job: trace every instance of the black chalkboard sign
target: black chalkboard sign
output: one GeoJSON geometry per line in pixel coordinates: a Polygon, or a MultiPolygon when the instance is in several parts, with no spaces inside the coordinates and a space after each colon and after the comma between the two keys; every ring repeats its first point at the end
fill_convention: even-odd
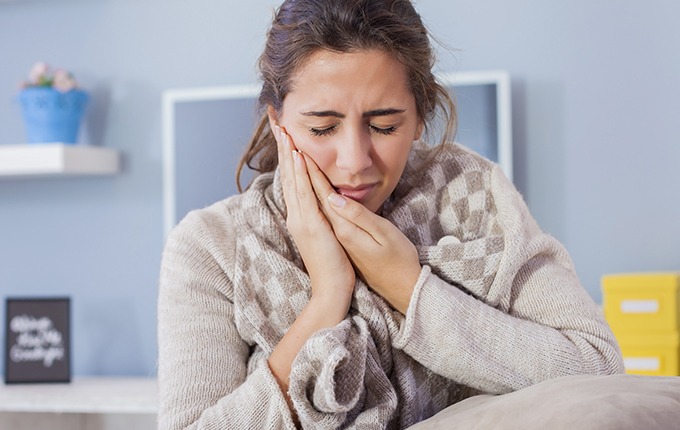
{"type": "Polygon", "coordinates": [[[6,303],[6,331],[5,380],[6,384],[19,383],[70,382],[71,375],[70,368],[70,298],[7,298],[6,303]]]}

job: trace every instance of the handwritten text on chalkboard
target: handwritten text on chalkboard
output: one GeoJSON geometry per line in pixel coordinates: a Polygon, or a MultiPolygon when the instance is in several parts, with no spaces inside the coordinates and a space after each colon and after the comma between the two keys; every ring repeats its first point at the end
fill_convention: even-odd
{"type": "Polygon", "coordinates": [[[54,361],[64,359],[65,352],[62,333],[55,328],[51,319],[47,317],[36,318],[28,315],[20,315],[12,318],[10,322],[10,330],[17,335],[16,342],[11,348],[10,353],[10,360],[16,363],[31,361],[37,362],[42,361],[45,367],[51,367],[54,361]]]}

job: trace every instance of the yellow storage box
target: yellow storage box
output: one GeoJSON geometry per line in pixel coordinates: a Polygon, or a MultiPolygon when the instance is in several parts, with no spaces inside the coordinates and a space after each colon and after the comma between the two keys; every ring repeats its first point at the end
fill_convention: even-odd
{"type": "Polygon", "coordinates": [[[626,373],[644,375],[667,376],[680,376],[680,363],[679,359],[680,351],[680,334],[676,332],[652,335],[638,334],[631,335],[626,333],[614,333],[620,346],[623,356],[626,373]]]}
{"type": "Polygon", "coordinates": [[[639,274],[628,274],[606,275],[602,277],[603,301],[603,308],[606,320],[614,331],[618,332],[627,331],[645,332],[656,331],[680,331],[680,273],[643,273],[639,274]]]}

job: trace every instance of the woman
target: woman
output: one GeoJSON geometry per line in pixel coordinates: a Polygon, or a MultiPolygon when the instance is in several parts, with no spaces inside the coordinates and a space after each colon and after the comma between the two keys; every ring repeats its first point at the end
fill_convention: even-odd
{"type": "Polygon", "coordinates": [[[188,215],[170,235],[163,258],[159,303],[159,341],[160,427],[169,428],[331,428],[354,426],[365,428],[406,428],[473,394],[510,392],[559,375],[619,373],[623,368],[615,340],[592,300],[580,285],[562,245],[540,231],[521,198],[496,165],[450,142],[455,118],[452,102],[432,74],[433,55],[426,30],[409,0],[287,0],[277,10],[259,65],[264,81],[259,101],[264,114],[243,162],[261,172],[245,192],[188,215]],[[436,115],[443,115],[450,124],[439,145],[428,146],[420,142],[436,115]]]}

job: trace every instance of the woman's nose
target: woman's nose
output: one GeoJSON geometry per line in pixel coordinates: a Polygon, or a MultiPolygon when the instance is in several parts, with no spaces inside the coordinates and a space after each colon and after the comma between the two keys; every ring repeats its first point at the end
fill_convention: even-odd
{"type": "Polygon", "coordinates": [[[341,169],[346,171],[351,174],[358,174],[370,167],[373,163],[371,156],[372,152],[370,138],[362,136],[357,133],[350,136],[345,135],[338,143],[337,149],[336,166],[341,169]]]}

